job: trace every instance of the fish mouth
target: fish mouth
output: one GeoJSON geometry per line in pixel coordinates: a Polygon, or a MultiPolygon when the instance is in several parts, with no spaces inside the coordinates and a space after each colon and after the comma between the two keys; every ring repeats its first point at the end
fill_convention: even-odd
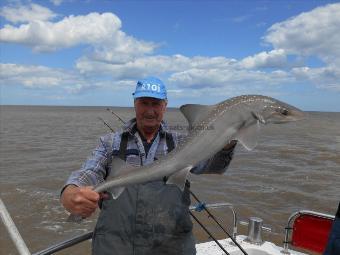
{"type": "Polygon", "coordinates": [[[292,121],[296,121],[305,120],[307,118],[306,113],[298,109],[295,109],[290,111],[290,116],[289,116],[291,120],[292,121]]]}
{"type": "Polygon", "coordinates": [[[273,114],[270,119],[269,122],[277,124],[284,124],[286,123],[299,121],[303,120],[307,118],[305,112],[302,111],[296,108],[289,108],[291,109],[287,109],[284,111],[279,111],[273,114]]]}

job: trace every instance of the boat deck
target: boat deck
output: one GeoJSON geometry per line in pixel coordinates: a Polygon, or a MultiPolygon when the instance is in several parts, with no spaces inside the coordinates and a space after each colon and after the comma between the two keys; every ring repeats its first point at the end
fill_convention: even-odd
{"type": "MultiPolygon", "coordinates": [[[[260,245],[251,244],[245,240],[246,236],[242,235],[238,235],[236,240],[247,253],[249,255],[282,255],[283,248],[276,245],[270,242],[264,242],[260,245]]],[[[197,255],[220,255],[225,254],[221,249],[213,240],[209,242],[201,243],[196,245],[197,255]]],[[[243,253],[237,246],[232,243],[231,239],[224,239],[219,241],[223,247],[227,250],[230,255],[243,255],[243,253]]],[[[303,253],[292,250],[289,249],[290,255],[306,255],[306,253],[303,253]]]]}

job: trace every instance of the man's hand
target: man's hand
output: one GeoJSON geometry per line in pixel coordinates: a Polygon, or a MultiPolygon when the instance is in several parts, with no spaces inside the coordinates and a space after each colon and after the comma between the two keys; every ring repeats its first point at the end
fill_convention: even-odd
{"type": "Polygon", "coordinates": [[[68,185],[64,190],[61,196],[61,202],[65,209],[71,213],[77,215],[79,215],[85,218],[91,216],[95,211],[98,206],[98,201],[100,200],[100,196],[97,192],[93,191],[93,187],[89,186],[83,187],[78,187],[74,185],[68,185]]]}

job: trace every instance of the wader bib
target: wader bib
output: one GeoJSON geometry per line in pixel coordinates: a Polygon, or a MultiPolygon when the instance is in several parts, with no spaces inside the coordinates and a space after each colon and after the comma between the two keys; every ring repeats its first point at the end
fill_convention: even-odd
{"type": "MultiPolygon", "coordinates": [[[[189,212],[190,199],[189,188],[189,183],[186,184],[183,193],[176,185],[168,185],[162,180],[127,187],[117,200],[109,199],[103,201],[101,210],[94,233],[92,244],[92,255],[160,255],[164,254],[171,255],[192,255],[196,254],[195,243],[192,232],[192,224],[189,212]]],[[[158,134],[146,157],[144,149],[138,133],[133,136],[123,133],[119,151],[116,156],[122,157],[129,163],[136,164],[136,157],[140,157],[141,164],[150,164],[155,158],[156,150],[152,147],[157,147],[159,143],[165,143],[168,147],[168,152],[172,150],[174,146],[170,132],[162,136],[158,134]],[[129,142],[134,142],[138,147],[139,155],[128,156],[126,152],[126,147],[129,142]]]]}

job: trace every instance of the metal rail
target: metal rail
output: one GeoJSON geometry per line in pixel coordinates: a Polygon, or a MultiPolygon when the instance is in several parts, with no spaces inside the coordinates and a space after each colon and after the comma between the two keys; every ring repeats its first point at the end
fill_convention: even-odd
{"type": "Polygon", "coordinates": [[[0,197],[0,211],[1,219],[5,226],[10,236],[20,255],[31,255],[31,254],[24,241],[14,223],[6,207],[0,197]]]}
{"type": "Polygon", "coordinates": [[[91,239],[93,235],[93,231],[83,234],[79,235],[72,238],[64,241],[60,243],[58,243],[43,250],[33,254],[34,255],[50,255],[70,247],[87,240],[91,239]]]}
{"type": "MultiPolygon", "coordinates": [[[[61,242],[53,245],[41,251],[35,253],[32,255],[49,255],[54,254],[54,253],[65,249],[70,247],[87,240],[91,239],[93,235],[93,231],[84,234],[78,235],[74,237],[61,242]]],[[[211,204],[206,204],[205,207],[212,209],[216,209],[221,208],[226,206],[230,206],[230,204],[228,203],[215,203],[211,204]]],[[[193,211],[197,210],[197,206],[190,206],[188,210],[193,211]]]]}

